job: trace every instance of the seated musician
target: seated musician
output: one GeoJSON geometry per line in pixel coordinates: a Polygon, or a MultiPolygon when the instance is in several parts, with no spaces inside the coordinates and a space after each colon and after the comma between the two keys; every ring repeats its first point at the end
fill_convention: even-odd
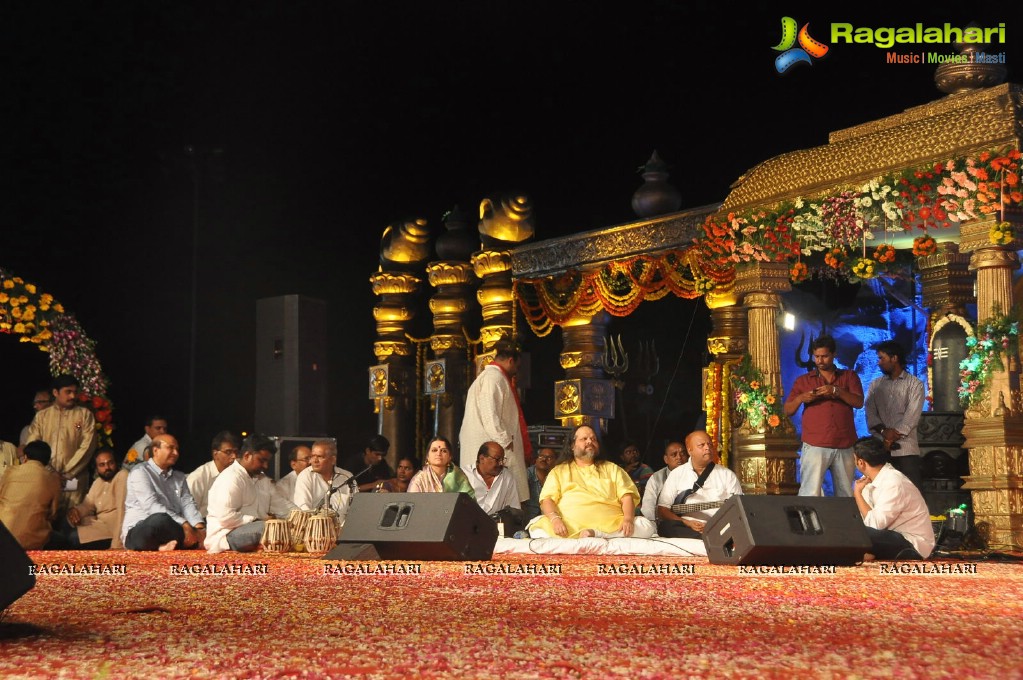
{"type": "Polygon", "coordinates": [[[662,488],[657,500],[658,526],[658,535],[664,537],[700,539],[707,520],[723,502],[733,495],[743,494],[738,477],[726,467],[714,463],[715,455],[710,437],[703,431],[694,431],[687,436],[685,444],[691,460],[671,471],[662,488]],[[679,505],[692,505],[692,510],[679,514],[679,505]]]}

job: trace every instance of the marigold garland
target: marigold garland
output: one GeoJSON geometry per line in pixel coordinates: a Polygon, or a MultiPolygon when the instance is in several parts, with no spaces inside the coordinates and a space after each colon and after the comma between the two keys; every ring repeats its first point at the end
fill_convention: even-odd
{"type": "Polygon", "coordinates": [[[706,266],[696,248],[666,252],[657,256],[645,255],[618,260],[593,271],[582,272],[572,271],[557,277],[540,279],[520,279],[515,282],[515,293],[525,318],[534,332],[541,337],[549,334],[553,328],[579,316],[592,316],[603,309],[614,316],[628,316],[645,300],[659,300],[670,293],[685,299],[695,299],[712,290],[727,289],[734,280],[734,270],[706,266]]]}
{"type": "Polygon", "coordinates": [[[754,432],[772,432],[777,428],[781,427],[784,421],[780,406],[780,401],[772,391],[771,386],[765,383],[762,373],[753,363],[750,354],[745,354],[732,372],[730,382],[734,392],[734,402],[736,409],[736,419],[744,429],[754,432]]]}

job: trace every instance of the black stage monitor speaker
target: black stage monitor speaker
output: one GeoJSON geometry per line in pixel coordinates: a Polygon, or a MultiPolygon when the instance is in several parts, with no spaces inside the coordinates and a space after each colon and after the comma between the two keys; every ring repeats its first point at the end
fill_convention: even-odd
{"type": "Polygon", "coordinates": [[[383,560],[482,561],[491,560],[497,539],[497,526],[470,496],[464,493],[389,493],[381,494],[361,493],[354,496],[339,538],[339,549],[327,554],[326,559],[361,559],[345,555],[365,555],[366,544],[371,545],[383,560]]]}
{"type": "Polygon", "coordinates": [[[854,499],[848,497],[754,496],[732,496],[706,524],[703,536],[709,560],[712,564],[751,565],[851,565],[860,562],[870,550],[871,544],[854,499]]]}
{"type": "Polygon", "coordinates": [[[0,521],[0,564],[4,565],[3,570],[4,574],[0,581],[0,613],[11,604],[35,586],[36,578],[32,571],[33,563],[4,524],[0,521]]]}

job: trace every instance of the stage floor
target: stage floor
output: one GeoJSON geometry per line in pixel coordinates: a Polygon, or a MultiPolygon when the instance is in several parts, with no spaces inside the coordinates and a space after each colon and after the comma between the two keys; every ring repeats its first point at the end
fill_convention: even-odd
{"type": "Polygon", "coordinates": [[[305,554],[221,554],[183,551],[170,553],[88,552],[32,552],[38,570],[36,587],[10,606],[0,630],[0,677],[127,678],[137,677],[310,678],[547,678],[832,677],[1023,677],[1020,624],[1023,619],[1023,564],[982,560],[822,567],[759,568],[712,565],[700,557],[559,555],[498,555],[491,562],[331,562],[305,554]]]}

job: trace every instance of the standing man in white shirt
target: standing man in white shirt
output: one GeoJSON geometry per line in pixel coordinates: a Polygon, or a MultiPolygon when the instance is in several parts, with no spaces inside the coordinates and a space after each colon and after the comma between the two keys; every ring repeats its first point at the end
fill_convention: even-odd
{"type": "Polygon", "coordinates": [[[229,550],[240,552],[251,552],[258,548],[264,530],[266,515],[271,514],[279,518],[285,517],[296,506],[275,493],[273,483],[265,474],[276,449],[275,443],[262,435],[254,434],[245,439],[241,447],[240,456],[215,479],[210,489],[208,499],[208,531],[204,544],[209,553],[217,553],[229,550]]]}
{"type": "Polygon", "coordinates": [[[221,431],[215,435],[212,441],[212,459],[190,473],[187,478],[189,489],[192,496],[203,517],[207,515],[208,494],[216,477],[236,460],[241,443],[241,438],[229,431],[221,431]]]}
{"type": "Polygon", "coordinates": [[[855,501],[862,517],[872,544],[871,553],[865,557],[866,562],[875,558],[885,560],[908,559],[926,559],[934,549],[935,539],[928,508],[920,492],[908,478],[891,464],[891,456],[880,439],[865,437],[857,441],[854,447],[855,466],[864,475],[855,481],[853,492],[855,501]]]}

